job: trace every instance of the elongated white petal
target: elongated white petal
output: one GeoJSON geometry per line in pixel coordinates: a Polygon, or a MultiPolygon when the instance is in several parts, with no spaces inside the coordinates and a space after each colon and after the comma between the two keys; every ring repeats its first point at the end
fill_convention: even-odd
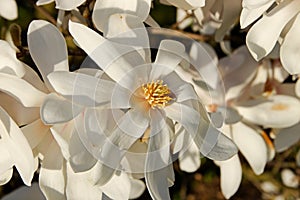
{"type": "Polygon", "coordinates": [[[256,174],[261,174],[263,171],[265,166],[268,159],[268,152],[267,147],[265,142],[259,133],[258,133],[253,129],[246,125],[241,122],[239,122],[233,125],[232,126],[232,132],[233,136],[232,137],[237,146],[249,163],[251,167],[256,174]]]}
{"type": "Polygon", "coordinates": [[[0,106],[6,109],[6,111],[13,119],[19,126],[25,125],[30,123],[39,118],[39,107],[32,107],[28,108],[24,106],[17,100],[12,96],[3,92],[0,92],[0,97],[1,101],[0,102],[0,106]]]}
{"type": "Polygon", "coordinates": [[[30,84],[23,80],[15,76],[6,74],[0,73],[0,90],[4,92],[13,96],[14,97],[25,106],[28,107],[39,107],[43,101],[46,95],[46,94],[38,90],[30,84]]]}
{"type": "Polygon", "coordinates": [[[3,200],[20,200],[29,199],[42,200],[46,200],[46,199],[43,195],[40,189],[38,184],[36,183],[37,182],[33,183],[31,187],[22,186],[19,188],[6,195],[1,199],[3,200]]]}
{"type": "Polygon", "coordinates": [[[297,176],[292,170],[288,169],[283,169],[281,173],[281,178],[283,182],[284,185],[288,187],[294,188],[298,188],[299,186],[299,180],[297,176]]]}
{"type": "Polygon", "coordinates": [[[129,198],[132,199],[134,199],[140,197],[143,193],[146,187],[145,186],[145,185],[143,181],[131,178],[130,179],[130,184],[131,186],[129,198]]]}
{"type": "Polygon", "coordinates": [[[241,1],[237,0],[224,0],[223,7],[223,13],[222,18],[223,20],[221,25],[217,30],[215,34],[215,37],[216,41],[222,41],[224,37],[226,34],[234,24],[237,19],[239,18],[241,10],[241,1]]]}
{"type": "MultiPolygon", "coordinates": [[[[173,170],[172,165],[170,165],[166,167],[158,170],[146,172],[145,181],[146,179],[146,184],[150,194],[153,199],[160,199],[169,200],[170,198],[168,187],[169,187],[168,178],[168,176],[169,170],[173,170]]],[[[148,160],[148,165],[149,165],[153,164],[154,160],[149,163],[149,161],[148,160]]],[[[156,160],[159,162],[160,162],[160,160],[156,160]]]]}
{"type": "Polygon", "coordinates": [[[163,76],[165,76],[175,70],[175,69],[179,64],[182,61],[184,53],[185,53],[185,49],[184,45],[176,41],[170,40],[162,40],[160,44],[157,55],[156,56],[155,65],[154,63],[153,68],[151,74],[151,79],[155,80],[163,76]]]}
{"type": "Polygon", "coordinates": [[[275,95],[268,98],[269,99],[255,100],[251,100],[240,106],[236,107],[239,112],[243,117],[246,120],[253,123],[267,127],[280,128],[285,128],[297,124],[300,120],[300,101],[292,96],[279,95],[275,95]]]}
{"type": "Polygon", "coordinates": [[[11,168],[5,172],[1,174],[0,175],[0,186],[3,185],[4,185],[10,181],[12,177],[13,173],[13,168],[11,168]]]}
{"type": "Polygon", "coordinates": [[[299,40],[296,39],[300,32],[300,29],[298,25],[300,22],[300,15],[299,13],[296,17],[294,22],[290,29],[287,33],[284,39],[280,49],[280,56],[282,64],[287,71],[291,74],[299,74],[300,72],[300,68],[298,64],[297,59],[300,55],[300,51],[298,48],[300,44],[299,40]]]}
{"type": "Polygon", "coordinates": [[[281,3],[267,14],[260,19],[249,31],[246,38],[246,42],[249,49],[253,57],[257,60],[259,60],[269,54],[274,47],[279,37],[281,32],[285,26],[289,21],[291,19],[299,12],[300,6],[300,2],[288,0],[281,3]]]}
{"type": "Polygon", "coordinates": [[[225,160],[231,157],[237,153],[237,149],[233,142],[219,131],[209,122],[205,108],[199,103],[199,108],[198,112],[195,110],[185,105],[181,104],[173,103],[172,105],[165,108],[167,116],[176,121],[182,124],[188,133],[192,135],[196,144],[203,155],[215,160],[225,160]]]}
{"type": "Polygon", "coordinates": [[[13,20],[17,18],[18,16],[18,9],[17,4],[15,0],[0,0],[0,16],[1,16],[9,20],[13,20]]]}
{"type": "Polygon", "coordinates": [[[53,140],[52,141],[49,145],[48,151],[45,153],[43,161],[40,169],[39,180],[39,184],[42,191],[46,199],[65,199],[65,184],[66,186],[65,180],[66,176],[65,171],[65,166],[62,155],[59,148],[58,144],[53,140]]]}
{"type": "Polygon", "coordinates": [[[71,156],[70,154],[70,150],[69,146],[70,144],[70,140],[75,128],[74,121],[70,121],[70,122],[62,124],[58,124],[54,125],[49,129],[51,130],[50,132],[56,141],[60,148],[62,154],[66,160],[69,160],[71,156]]]}
{"type": "Polygon", "coordinates": [[[101,187],[101,189],[109,198],[118,200],[125,199],[129,199],[130,191],[131,187],[131,183],[129,178],[126,174],[122,172],[120,175],[114,175],[110,181],[106,184],[101,187]]]}
{"type": "Polygon", "coordinates": [[[56,4],[56,9],[67,10],[72,10],[76,8],[81,5],[81,4],[85,2],[85,0],[74,0],[70,1],[60,0],[55,0],[56,4]]]}
{"type": "Polygon", "coordinates": [[[66,193],[67,199],[72,199],[76,200],[85,199],[97,199],[102,198],[102,191],[100,186],[94,184],[92,180],[91,182],[91,177],[92,171],[96,169],[94,169],[81,173],[76,173],[69,164],[68,162],[67,165],[67,178],[66,193]]]}
{"type": "Polygon", "coordinates": [[[277,152],[281,152],[287,149],[300,140],[299,127],[300,129],[300,123],[299,123],[295,125],[294,126],[282,129],[279,129],[278,134],[277,132],[275,140],[274,142],[275,148],[277,152]]]}
{"type": "Polygon", "coordinates": [[[205,1],[203,0],[179,0],[181,1],[175,0],[166,0],[167,3],[168,1],[168,3],[173,5],[179,8],[181,8],[187,10],[195,9],[201,7],[203,7],[205,5],[205,1]]]}
{"type": "Polygon", "coordinates": [[[112,40],[119,39],[119,41],[124,41],[129,39],[130,38],[132,43],[133,41],[134,43],[134,39],[141,39],[137,36],[139,36],[138,32],[142,31],[146,31],[143,22],[140,18],[134,15],[123,13],[118,13],[110,15],[108,21],[104,27],[103,33],[106,38],[111,38],[112,40]],[[120,38],[125,37],[122,39],[120,38]],[[123,39],[126,38],[125,40],[123,39]]]}
{"type": "MultiPolygon", "coordinates": [[[[243,5],[243,9],[240,16],[240,24],[242,29],[246,28],[249,25],[261,16],[274,2],[274,0],[268,0],[264,5],[258,6],[255,8],[249,8],[248,5],[243,5]]],[[[244,4],[246,4],[244,0],[243,3],[244,4]]]]}
{"type": "Polygon", "coordinates": [[[45,99],[41,107],[41,111],[40,112],[42,121],[46,124],[50,124],[63,123],[67,122],[71,120],[79,114],[82,110],[82,108],[76,105],[71,102],[60,97],[56,94],[54,93],[50,93],[45,99]]]}
{"type": "Polygon", "coordinates": [[[124,13],[133,15],[137,17],[139,17],[142,22],[145,21],[148,16],[150,11],[151,1],[152,0],[133,0],[121,1],[123,2],[116,0],[103,0],[101,1],[96,1],[92,17],[93,21],[95,25],[100,31],[104,31],[105,27],[107,24],[107,20],[111,15],[116,14],[120,14],[124,13]]]}
{"type": "Polygon", "coordinates": [[[198,96],[195,92],[194,87],[190,84],[182,80],[177,73],[171,73],[166,76],[162,78],[164,85],[165,83],[168,87],[174,94],[176,98],[176,102],[183,102],[187,100],[198,100],[199,97],[198,96]]]}
{"type": "Polygon", "coordinates": [[[36,5],[40,6],[41,5],[49,4],[50,3],[55,1],[53,0],[38,0],[36,3],[36,5]]]}
{"type": "Polygon", "coordinates": [[[53,25],[48,22],[41,20],[36,20],[31,22],[29,26],[27,35],[28,45],[30,53],[42,76],[47,86],[51,88],[49,85],[47,77],[48,74],[54,71],[69,71],[68,61],[68,57],[66,43],[64,38],[60,31],[53,25]]]}
{"type": "Polygon", "coordinates": [[[49,126],[47,126],[39,119],[37,119],[37,120],[21,128],[22,131],[24,135],[28,141],[28,144],[29,142],[31,148],[33,149],[41,142],[45,135],[46,134],[47,134],[49,130],[49,126]]]}
{"type": "Polygon", "coordinates": [[[199,169],[201,162],[200,157],[200,153],[198,148],[194,142],[192,141],[190,141],[189,147],[188,146],[187,150],[182,152],[181,150],[179,153],[179,159],[180,169],[187,172],[194,172],[199,169]]]}
{"type": "Polygon", "coordinates": [[[92,53],[94,50],[104,42],[105,42],[105,39],[100,35],[96,32],[86,26],[82,24],[73,22],[70,19],[69,24],[69,30],[71,34],[74,38],[76,42],[79,46],[81,48],[88,54],[92,53]]]}
{"type": "Polygon", "coordinates": [[[61,72],[54,72],[48,75],[49,80],[51,84],[56,91],[61,94],[66,98],[80,105],[91,106],[97,106],[104,105],[108,104],[111,100],[111,94],[114,86],[113,82],[101,79],[91,76],[79,73],[64,72],[60,71],[61,72]]]}
{"type": "Polygon", "coordinates": [[[1,177],[3,173],[4,178],[0,180],[4,180],[1,182],[5,182],[6,176],[8,170],[12,169],[13,165],[14,165],[13,160],[11,157],[9,150],[7,150],[7,145],[6,147],[5,141],[1,140],[0,143],[1,145],[0,150],[1,156],[2,154],[0,161],[0,173],[1,177]]]}
{"type": "Polygon", "coordinates": [[[88,151],[82,143],[78,135],[81,132],[77,132],[77,129],[75,129],[70,139],[69,144],[69,148],[70,156],[69,161],[72,168],[76,173],[86,171],[90,169],[94,166],[97,161],[88,151]]]}
{"type": "MultiPolygon", "coordinates": [[[[16,76],[21,77],[25,74],[25,70],[22,62],[19,61],[16,57],[16,52],[9,44],[9,43],[3,40],[0,40],[0,72],[4,73],[8,73],[18,75],[16,76]],[[13,72],[10,71],[12,70],[13,72]]],[[[1,1],[0,3],[1,5],[1,1]]]]}
{"type": "Polygon", "coordinates": [[[242,170],[240,161],[238,157],[238,155],[234,155],[233,157],[225,161],[219,161],[218,164],[220,165],[221,175],[221,188],[222,192],[226,199],[229,199],[231,196],[235,194],[239,187],[241,182],[242,176],[242,170]]]}
{"type": "Polygon", "coordinates": [[[1,139],[7,148],[8,151],[11,156],[12,161],[14,165],[17,169],[24,183],[29,186],[31,183],[35,169],[34,160],[33,156],[32,151],[26,139],[23,134],[19,128],[6,112],[0,107],[0,119],[3,121],[0,121],[0,129],[1,139]]]}

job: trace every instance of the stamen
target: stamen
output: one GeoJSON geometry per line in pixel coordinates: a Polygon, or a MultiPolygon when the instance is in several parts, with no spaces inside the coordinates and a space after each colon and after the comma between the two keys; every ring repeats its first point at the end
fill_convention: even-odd
{"type": "Polygon", "coordinates": [[[158,108],[164,108],[168,103],[168,102],[172,100],[172,99],[169,95],[171,92],[166,84],[164,86],[162,80],[157,80],[157,81],[145,84],[142,85],[142,90],[143,88],[145,98],[153,109],[157,107],[158,108]]]}

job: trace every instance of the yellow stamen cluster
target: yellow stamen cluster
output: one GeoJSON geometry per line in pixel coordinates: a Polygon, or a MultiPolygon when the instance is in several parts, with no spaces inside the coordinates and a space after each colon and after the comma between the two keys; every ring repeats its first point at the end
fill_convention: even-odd
{"type": "Polygon", "coordinates": [[[148,102],[152,109],[156,107],[159,108],[164,108],[169,101],[173,99],[168,95],[171,93],[167,85],[163,85],[163,81],[161,80],[157,80],[157,81],[145,84],[142,85],[142,90],[143,88],[145,98],[148,102]]]}

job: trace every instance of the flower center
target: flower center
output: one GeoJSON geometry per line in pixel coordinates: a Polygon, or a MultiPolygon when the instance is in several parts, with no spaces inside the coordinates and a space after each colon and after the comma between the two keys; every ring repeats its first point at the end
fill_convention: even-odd
{"type": "Polygon", "coordinates": [[[142,90],[143,88],[145,98],[148,102],[152,109],[153,108],[154,110],[155,107],[160,108],[164,108],[169,101],[173,99],[168,95],[171,93],[171,92],[166,84],[164,86],[162,80],[157,80],[157,81],[145,84],[142,85],[142,90]]]}

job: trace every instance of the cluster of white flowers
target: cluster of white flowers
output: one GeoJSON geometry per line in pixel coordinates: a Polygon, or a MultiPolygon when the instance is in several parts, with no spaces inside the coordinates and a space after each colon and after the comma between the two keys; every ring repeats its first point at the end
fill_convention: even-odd
{"type": "MultiPolygon", "coordinates": [[[[27,50],[35,66],[29,66],[19,59],[20,49],[8,31],[6,40],[0,40],[0,186],[8,183],[12,179],[14,167],[28,188],[21,188],[3,198],[7,200],[20,198],[37,199],[130,199],[139,198],[146,188],[153,199],[170,200],[169,188],[176,182],[172,163],[178,159],[180,169],[189,173],[197,171],[201,164],[201,157],[210,158],[220,168],[221,190],[225,198],[229,198],[237,192],[242,180],[242,168],[240,156],[245,158],[256,175],[262,174],[268,162],[276,158],[276,152],[284,152],[300,140],[300,68],[296,62],[300,54],[299,25],[300,0],[242,0],[205,1],[201,0],[162,0],[155,2],[151,0],[54,0],[58,13],[56,25],[44,20],[32,20],[27,29],[27,46],[22,51],[27,50]],[[193,40],[183,34],[164,29],[150,16],[150,12],[158,3],[177,7],[177,27],[181,32],[188,27],[192,27],[193,35],[213,35],[212,40],[219,42],[227,56],[220,59],[211,44],[193,40]],[[76,71],[70,71],[68,49],[66,35],[72,39],[72,44],[86,58],[76,71]],[[241,30],[249,26],[244,44],[232,51],[230,31],[240,19],[241,30]],[[84,16],[81,6],[91,10],[90,18],[84,16]],[[38,178],[38,184],[33,181],[35,173],[38,178]]],[[[0,17],[12,21],[18,17],[17,3],[13,0],[0,0],[0,17]]],[[[295,188],[299,187],[299,175],[288,169],[281,171],[284,185],[295,188]]],[[[38,0],[35,6],[42,6],[54,2],[53,0],[38,0]]],[[[295,162],[300,165],[300,152],[295,162]]]]}

